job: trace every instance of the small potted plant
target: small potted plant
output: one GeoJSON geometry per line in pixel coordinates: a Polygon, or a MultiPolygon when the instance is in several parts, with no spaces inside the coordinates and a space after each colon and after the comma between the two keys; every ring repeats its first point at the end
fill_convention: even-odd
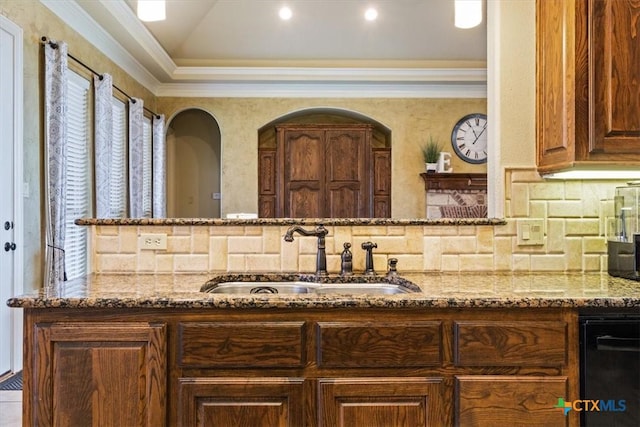
{"type": "Polygon", "coordinates": [[[429,140],[426,144],[422,146],[423,159],[425,163],[427,173],[435,173],[437,170],[437,164],[439,157],[441,149],[441,145],[430,136],[429,140]]]}

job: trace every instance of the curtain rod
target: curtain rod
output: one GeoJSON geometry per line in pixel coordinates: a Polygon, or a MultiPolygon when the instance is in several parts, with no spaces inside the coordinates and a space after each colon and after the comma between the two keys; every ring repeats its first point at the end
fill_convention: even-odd
{"type": "MultiPolygon", "coordinates": [[[[69,53],[67,53],[67,56],[90,72],[94,75],[98,76],[101,81],[103,79],[103,75],[97,72],[87,65],[80,60],[69,53]]],[[[52,41],[45,36],[41,36],[41,40],[43,44],[49,44],[53,48],[57,50],[58,44],[52,41]]],[[[115,85],[112,85],[114,89],[115,89],[135,104],[136,100],[121,89],[115,85]]],[[[160,118],[160,115],[143,106],[143,109],[150,113],[158,119],[160,118]]]]}

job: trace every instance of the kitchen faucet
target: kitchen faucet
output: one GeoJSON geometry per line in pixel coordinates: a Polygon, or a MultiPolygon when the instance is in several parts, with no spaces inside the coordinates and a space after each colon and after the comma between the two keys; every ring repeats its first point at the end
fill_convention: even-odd
{"type": "Polygon", "coordinates": [[[326,264],[325,237],[328,233],[328,231],[321,223],[313,230],[307,230],[298,225],[292,226],[285,232],[284,241],[291,242],[294,240],[293,233],[298,233],[304,236],[316,236],[318,240],[317,245],[316,274],[323,276],[328,274],[326,264]]]}

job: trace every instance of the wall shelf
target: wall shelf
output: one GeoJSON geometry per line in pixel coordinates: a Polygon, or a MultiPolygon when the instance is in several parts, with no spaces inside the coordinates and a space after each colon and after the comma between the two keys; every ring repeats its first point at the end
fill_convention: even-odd
{"type": "Polygon", "coordinates": [[[487,189],[487,174],[483,173],[421,173],[420,175],[425,182],[425,191],[436,190],[471,190],[482,191],[487,189]]]}

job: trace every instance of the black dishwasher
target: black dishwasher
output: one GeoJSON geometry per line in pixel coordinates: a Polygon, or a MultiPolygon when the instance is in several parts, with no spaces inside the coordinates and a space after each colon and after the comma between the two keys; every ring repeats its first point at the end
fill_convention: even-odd
{"type": "Polygon", "coordinates": [[[640,315],[618,314],[608,314],[606,315],[588,315],[580,316],[580,347],[581,401],[573,403],[573,409],[580,412],[581,426],[588,427],[640,427],[640,315]]]}

